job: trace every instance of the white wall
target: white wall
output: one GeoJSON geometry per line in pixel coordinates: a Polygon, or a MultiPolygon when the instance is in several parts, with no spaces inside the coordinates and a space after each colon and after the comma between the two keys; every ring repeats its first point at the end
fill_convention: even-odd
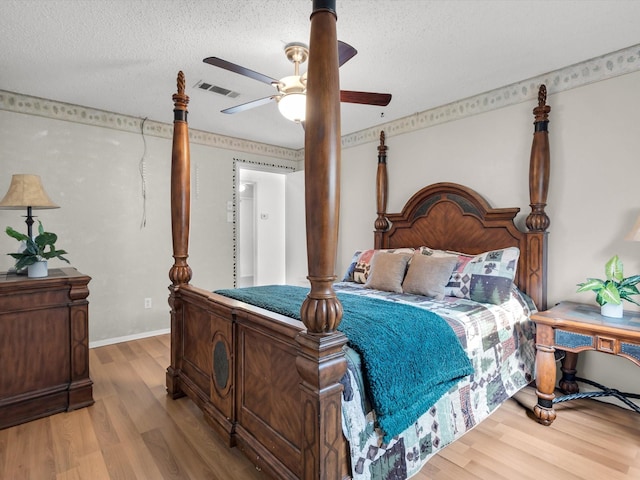
{"type": "Polygon", "coordinates": [[[304,188],[305,176],[304,170],[286,174],[286,283],[290,285],[296,285],[309,287],[310,283],[307,278],[308,272],[306,237],[305,196],[304,188]]]}
{"type": "MultiPolygon", "coordinates": [[[[46,190],[61,209],[34,211],[46,228],[59,236],[58,247],[67,250],[71,265],[92,278],[90,285],[90,340],[93,344],[169,328],[168,273],[173,263],[170,220],[170,181],[171,139],[146,135],[145,163],[147,193],[146,208],[146,227],[141,228],[143,209],[139,164],[144,152],[143,137],[138,133],[0,110],[0,196],[7,191],[13,173],[31,173],[41,175],[46,190]],[[152,298],[152,309],[144,309],[144,298],[152,298]]],[[[248,161],[278,163],[278,159],[213,147],[191,142],[192,182],[190,264],[193,270],[193,284],[206,289],[233,287],[233,224],[227,222],[227,202],[233,199],[233,158],[240,156],[248,161]]],[[[26,231],[23,216],[27,213],[13,210],[0,210],[0,226],[3,232],[7,226],[26,231]]],[[[13,259],[5,254],[16,250],[17,242],[2,232],[0,236],[0,272],[13,266],[13,259]]],[[[51,262],[51,268],[68,265],[56,260],[51,262]]]]}
{"type": "MultiPolygon", "coordinates": [[[[624,263],[626,275],[640,273],[640,244],[622,239],[640,213],[640,199],[637,186],[640,178],[640,123],[637,118],[640,101],[640,73],[636,72],[556,94],[550,85],[548,103],[552,109],[550,116],[551,174],[547,211],[551,219],[549,246],[548,290],[549,306],[564,299],[595,304],[595,296],[589,293],[576,293],[576,284],[589,277],[603,277],[605,262],[614,254],[619,254],[624,263]]],[[[529,210],[528,168],[533,128],[531,111],[536,104],[524,103],[405,134],[387,137],[389,178],[389,212],[398,212],[413,192],[430,183],[452,181],[468,185],[480,192],[495,207],[521,207],[518,221],[522,222],[529,210]]],[[[341,221],[338,272],[343,273],[354,251],[373,246],[373,225],[376,215],[375,179],[377,163],[377,143],[342,150],[341,221]]],[[[580,355],[579,374],[613,387],[640,392],[640,375],[637,367],[625,359],[597,353],[580,355]]],[[[633,305],[626,303],[626,308],[634,309],[633,305]]]]}

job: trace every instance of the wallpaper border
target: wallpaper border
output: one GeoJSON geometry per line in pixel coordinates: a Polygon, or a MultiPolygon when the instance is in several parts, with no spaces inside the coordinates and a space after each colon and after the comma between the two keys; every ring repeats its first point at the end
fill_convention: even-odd
{"type": "Polygon", "coordinates": [[[347,148],[366,143],[378,141],[380,131],[384,130],[387,137],[403,134],[512,105],[537,99],[539,84],[546,83],[548,95],[576,88],[640,70],[640,43],[633,46],[607,54],[576,64],[480,94],[392,121],[342,137],[342,147],[347,148]]]}
{"type": "MultiPolygon", "coordinates": [[[[536,99],[538,86],[542,83],[546,84],[549,95],[601,81],[640,70],[640,43],[633,46],[480,94],[343,136],[342,147],[347,148],[370,142],[377,142],[380,130],[384,130],[388,137],[406,133],[531,100],[536,99]]],[[[0,90],[0,109],[10,111],[137,133],[144,127],[144,134],[167,138],[172,138],[173,125],[101,110],[88,108],[36,97],[0,90]]],[[[297,150],[191,129],[189,138],[193,143],[245,153],[268,156],[301,163],[304,159],[304,149],[297,150]]]]}
{"type": "MultiPolygon", "coordinates": [[[[166,123],[100,110],[12,92],[0,90],[0,109],[19,113],[38,116],[88,125],[114,129],[139,134],[142,128],[145,135],[171,139],[173,134],[173,124],[166,123]]],[[[260,155],[298,162],[303,155],[297,150],[222,135],[194,129],[189,129],[189,136],[192,143],[245,153],[260,155]]]]}

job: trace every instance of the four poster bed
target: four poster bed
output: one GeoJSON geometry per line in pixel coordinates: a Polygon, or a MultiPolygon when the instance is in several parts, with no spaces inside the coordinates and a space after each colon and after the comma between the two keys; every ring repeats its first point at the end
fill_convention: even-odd
{"type": "MultiPolygon", "coordinates": [[[[399,214],[386,213],[387,186],[386,149],[382,133],[378,149],[377,202],[373,249],[357,253],[342,282],[334,275],[337,240],[340,141],[339,97],[335,2],[315,0],[312,12],[305,149],[307,241],[310,290],[283,285],[211,292],[192,286],[188,255],[190,180],[187,104],[184,77],[180,71],[174,111],[175,115],[172,163],[172,215],[174,264],[170,271],[171,363],[167,370],[167,390],[172,399],[186,395],[200,407],[210,426],[231,446],[238,446],[263,472],[276,479],[403,479],[415,473],[432,455],[484,419],[505,400],[533,379],[535,351],[530,311],[546,308],[546,262],[548,217],[545,212],[549,173],[546,91],[542,85],[536,109],[529,175],[531,210],[526,220],[527,231],[520,231],[513,222],[519,208],[493,208],[474,190],[451,182],[429,185],[412,196],[399,214]]],[[[537,405],[536,414],[541,418],[551,413],[550,405],[537,405]]]]}

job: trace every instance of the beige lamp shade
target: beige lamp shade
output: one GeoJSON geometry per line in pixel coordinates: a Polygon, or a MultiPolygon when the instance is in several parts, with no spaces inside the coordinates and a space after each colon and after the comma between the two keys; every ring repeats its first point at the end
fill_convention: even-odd
{"type": "Polygon", "coordinates": [[[27,174],[13,174],[11,183],[5,196],[0,202],[0,209],[21,209],[30,207],[33,209],[47,209],[60,208],[49,197],[45,191],[39,175],[27,174]]]}
{"type": "Polygon", "coordinates": [[[625,237],[625,240],[632,241],[640,241],[640,215],[636,220],[636,221],[633,227],[625,237]]]}

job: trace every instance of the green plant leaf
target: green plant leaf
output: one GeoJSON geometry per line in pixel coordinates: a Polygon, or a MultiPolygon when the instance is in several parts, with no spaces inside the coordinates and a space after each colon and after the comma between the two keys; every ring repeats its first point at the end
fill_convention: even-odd
{"type": "Polygon", "coordinates": [[[52,248],[57,240],[57,235],[53,233],[49,232],[43,232],[38,235],[35,239],[36,244],[43,250],[49,244],[52,248]]]}
{"type": "Polygon", "coordinates": [[[620,284],[618,287],[618,291],[622,294],[623,293],[630,295],[636,294],[640,294],[640,290],[639,292],[637,285],[624,285],[620,284]]]}
{"type": "MultiPolygon", "coordinates": [[[[620,297],[622,300],[626,300],[628,302],[635,303],[636,305],[640,305],[640,303],[636,302],[628,293],[624,292],[620,292],[620,297]]],[[[636,293],[631,294],[633,295],[637,295],[637,291],[636,293]]]]}
{"type": "Polygon", "coordinates": [[[17,231],[10,227],[6,227],[6,233],[11,237],[19,241],[25,241],[29,238],[28,236],[17,231]]]}
{"type": "Polygon", "coordinates": [[[599,279],[588,278],[587,281],[576,285],[580,288],[578,288],[577,292],[592,291],[596,291],[601,289],[605,287],[605,282],[599,279]]]}
{"type": "Polygon", "coordinates": [[[615,283],[611,281],[605,282],[605,287],[601,290],[600,290],[599,294],[604,303],[611,303],[617,305],[621,303],[621,298],[619,292],[615,283]]]}
{"type": "Polygon", "coordinates": [[[37,257],[27,253],[22,252],[20,253],[9,253],[8,255],[12,257],[17,261],[15,266],[16,270],[21,270],[27,266],[37,261],[37,257]]]}
{"type": "Polygon", "coordinates": [[[633,275],[635,276],[628,277],[624,279],[623,280],[620,284],[621,287],[631,286],[635,285],[640,282],[640,275],[633,275]]]}
{"type": "Polygon", "coordinates": [[[623,264],[618,255],[614,255],[605,265],[605,272],[607,280],[612,280],[620,283],[623,279],[623,264]]]}
{"type": "Polygon", "coordinates": [[[29,239],[27,239],[26,243],[25,248],[22,253],[25,255],[38,255],[39,249],[37,245],[33,240],[29,239]]]}
{"type": "Polygon", "coordinates": [[[46,252],[42,252],[41,257],[45,259],[58,258],[68,263],[70,263],[68,259],[67,259],[61,256],[68,253],[64,250],[51,250],[46,252]]]}

